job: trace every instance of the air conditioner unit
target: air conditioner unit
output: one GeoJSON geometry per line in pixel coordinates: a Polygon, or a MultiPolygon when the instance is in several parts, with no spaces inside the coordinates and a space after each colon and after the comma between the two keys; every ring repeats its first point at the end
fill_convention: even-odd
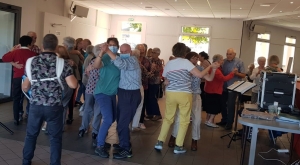
{"type": "Polygon", "coordinates": [[[83,7],[84,6],[75,5],[73,9],[73,14],[78,17],[85,17],[85,19],[88,15],[89,8],[83,7]]]}
{"type": "Polygon", "coordinates": [[[263,34],[266,32],[266,27],[264,26],[258,25],[254,25],[253,30],[254,33],[263,34]]]}

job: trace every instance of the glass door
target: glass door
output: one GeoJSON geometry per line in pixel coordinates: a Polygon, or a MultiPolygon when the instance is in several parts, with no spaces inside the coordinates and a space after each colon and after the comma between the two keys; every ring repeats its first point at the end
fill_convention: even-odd
{"type": "Polygon", "coordinates": [[[3,102],[11,101],[12,99],[12,65],[9,63],[4,63],[2,60],[3,55],[9,51],[12,47],[18,43],[18,39],[20,36],[20,28],[21,8],[19,7],[13,6],[8,4],[0,3],[0,23],[1,21],[0,28],[0,81],[0,103],[3,102]]]}

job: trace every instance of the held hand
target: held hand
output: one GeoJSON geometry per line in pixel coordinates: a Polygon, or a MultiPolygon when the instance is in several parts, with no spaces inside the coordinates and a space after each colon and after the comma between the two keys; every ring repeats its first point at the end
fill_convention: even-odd
{"type": "Polygon", "coordinates": [[[234,74],[238,72],[238,69],[236,68],[235,67],[232,71],[234,74]]]}
{"type": "Polygon", "coordinates": [[[211,67],[214,69],[216,69],[220,67],[220,64],[216,62],[215,62],[211,64],[211,67]]]}
{"type": "Polygon", "coordinates": [[[16,45],[10,50],[13,51],[21,48],[21,45],[19,44],[17,45],[16,45]]]}
{"type": "Polygon", "coordinates": [[[23,64],[19,64],[19,61],[16,62],[12,65],[18,69],[22,69],[23,68],[23,64]]]}
{"type": "Polygon", "coordinates": [[[100,49],[105,52],[107,52],[109,50],[108,45],[107,43],[104,43],[100,45],[100,49]]]}

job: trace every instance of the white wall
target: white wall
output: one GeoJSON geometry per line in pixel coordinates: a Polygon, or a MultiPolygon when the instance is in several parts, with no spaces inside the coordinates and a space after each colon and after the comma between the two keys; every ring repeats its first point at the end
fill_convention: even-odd
{"type": "Polygon", "coordinates": [[[221,54],[225,56],[227,48],[232,48],[236,49],[239,53],[240,48],[242,29],[242,21],[222,19],[211,19],[189,18],[183,18],[161,17],[136,17],[128,16],[112,15],[111,24],[111,29],[109,33],[109,36],[113,35],[120,38],[120,31],[121,27],[120,25],[122,21],[128,21],[128,18],[134,18],[134,22],[145,22],[146,26],[146,30],[144,39],[143,37],[141,42],[145,42],[149,48],[158,47],[161,49],[161,54],[160,58],[162,58],[166,61],[168,61],[170,55],[172,55],[171,49],[174,44],[178,42],[182,26],[186,25],[195,26],[211,26],[210,46],[209,51],[210,58],[215,54],[221,54]]]}
{"type": "Polygon", "coordinates": [[[110,16],[109,14],[106,14],[93,9],[89,10],[88,18],[75,18],[71,23],[70,18],[69,18],[52,14],[48,13],[45,13],[44,18],[44,25],[43,35],[45,35],[49,33],[53,33],[58,35],[59,41],[60,39],[59,44],[62,44],[62,39],[67,36],[70,36],[76,39],[77,38],[87,38],[91,40],[92,44],[96,44],[100,43],[105,42],[108,36],[110,16]],[[60,24],[62,25],[57,25],[53,27],[52,24],[60,24]],[[59,31],[60,35],[57,34],[59,31]]]}
{"type": "MultiPolygon", "coordinates": [[[[256,23],[255,20],[251,25],[255,24],[262,25],[266,27],[266,32],[270,33],[271,35],[270,39],[269,56],[272,55],[277,55],[280,59],[281,63],[282,62],[284,47],[285,42],[285,38],[288,36],[295,36],[297,40],[296,43],[295,53],[294,58],[293,72],[298,74],[299,76],[300,74],[300,65],[296,65],[298,64],[295,62],[300,60],[300,32],[287,29],[280,27],[273,26],[260,23],[256,23]]],[[[242,58],[246,66],[249,64],[254,62],[255,51],[257,36],[258,35],[254,33],[250,33],[250,38],[249,35],[248,27],[244,26],[243,36],[242,41],[241,58],[242,58]]],[[[249,25],[249,22],[245,23],[249,25]]]]}

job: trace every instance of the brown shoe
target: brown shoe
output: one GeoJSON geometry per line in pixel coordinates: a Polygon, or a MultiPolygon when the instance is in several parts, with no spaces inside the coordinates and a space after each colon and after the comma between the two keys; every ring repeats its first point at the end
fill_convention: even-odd
{"type": "Polygon", "coordinates": [[[176,138],[171,135],[169,141],[168,145],[170,148],[174,148],[175,144],[176,138]]]}
{"type": "Polygon", "coordinates": [[[197,151],[197,140],[193,140],[192,138],[191,150],[193,151],[197,151]]]}

